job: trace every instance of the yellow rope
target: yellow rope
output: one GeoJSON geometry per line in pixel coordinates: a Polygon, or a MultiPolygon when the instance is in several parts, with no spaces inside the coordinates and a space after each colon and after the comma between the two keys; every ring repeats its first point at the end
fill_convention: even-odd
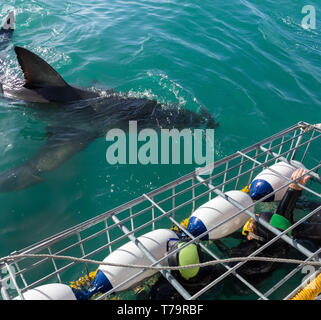
{"type": "Polygon", "coordinates": [[[246,185],[243,189],[240,190],[246,193],[249,193],[250,189],[250,185],[251,187],[250,183],[247,187],[246,185]]]}
{"type": "MultiPolygon", "coordinates": [[[[187,218],[181,222],[180,225],[184,227],[186,230],[187,226],[188,228],[189,218],[187,218]]],[[[179,232],[177,231],[180,231],[177,226],[173,226],[171,229],[171,230],[179,232]]]]}
{"type": "Polygon", "coordinates": [[[290,299],[291,300],[314,300],[321,292],[321,272],[316,278],[309,282],[309,284],[305,287],[303,288],[290,299]]]}
{"type": "Polygon", "coordinates": [[[70,287],[74,288],[75,289],[80,289],[86,286],[89,286],[95,277],[98,269],[92,272],[87,275],[80,277],[78,280],[70,282],[70,287]]]}

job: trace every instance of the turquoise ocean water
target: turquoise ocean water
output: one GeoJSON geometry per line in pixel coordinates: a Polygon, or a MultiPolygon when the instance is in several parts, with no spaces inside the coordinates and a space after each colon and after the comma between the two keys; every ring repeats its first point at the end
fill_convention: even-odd
{"type": "MultiPolygon", "coordinates": [[[[321,122],[321,4],[316,1],[285,1],[208,0],[198,1],[158,0],[124,1],[88,0],[46,1],[0,0],[0,16],[2,20],[11,9],[16,11],[16,28],[12,43],[27,48],[38,54],[53,66],[69,83],[84,87],[108,89],[149,97],[163,103],[173,103],[194,111],[204,106],[220,125],[215,131],[215,159],[219,159],[256,142],[302,120],[312,123],[321,122]],[[302,29],[302,7],[307,4],[316,6],[316,29],[302,29]]],[[[102,137],[50,174],[44,182],[24,190],[0,194],[0,257],[81,222],[158,187],[191,171],[194,165],[126,165],[112,166],[106,162],[106,140],[102,137]]],[[[34,111],[0,97],[0,173],[20,164],[35,154],[45,140],[45,122],[38,119],[34,111]]],[[[1,66],[1,81],[14,82],[23,76],[12,50],[8,50],[1,66]]]]}

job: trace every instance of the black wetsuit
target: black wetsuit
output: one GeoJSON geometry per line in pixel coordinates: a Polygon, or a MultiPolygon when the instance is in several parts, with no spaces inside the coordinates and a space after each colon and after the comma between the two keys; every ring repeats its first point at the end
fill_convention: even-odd
{"type": "MultiPolygon", "coordinates": [[[[207,266],[199,269],[198,273],[193,277],[187,280],[181,276],[180,272],[176,270],[172,271],[171,273],[180,284],[186,289],[189,294],[193,295],[219,276],[222,272],[221,267],[219,266],[207,266]]],[[[148,299],[153,300],[183,300],[182,296],[172,286],[163,276],[160,276],[156,282],[151,289],[149,294],[148,299]]],[[[209,256],[198,246],[199,258],[200,263],[211,260],[211,257],[209,256]]],[[[175,248],[174,246],[169,252],[173,251],[175,248]]],[[[169,265],[174,265],[170,263],[169,265]]]]}
{"type": "MultiPolygon", "coordinates": [[[[307,220],[295,228],[292,233],[293,238],[298,239],[308,240],[318,247],[321,245],[321,207],[320,210],[307,220]]],[[[311,211],[317,209],[321,204],[319,203],[313,203],[309,208],[311,211]]]]}
{"type": "MultiPolygon", "coordinates": [[[[257,222],[254,233],[264,238],[264,241],[254,239],[250,240],[245,239],[236,247],[229,249],[227,253],[229,257],[246,257],[258,249],[264,244],[273,238],[275,235],[257,222]]],[[[271,273],[278,267],[277,263],[262,261],[252,261],[244,263],[236,272],[246,279],[252,282],[257,282],[262,280],[271,273]]],[[[301,190],[296,190],[289,188],[279,204],[275,213],[287,219],[293,225],[293,213],[296,203],[302,192],[301,190]]],[[[258,256],[277,258],[286,258],[289,246],[284,240],[279,239],[259,253],[258,256]]],[[[265,220],[269,221],[273,214],[269,212],[264,212],[259,215],[265,220]]],[[[232,264],[237,264],[238,262],[232,264]]]]}

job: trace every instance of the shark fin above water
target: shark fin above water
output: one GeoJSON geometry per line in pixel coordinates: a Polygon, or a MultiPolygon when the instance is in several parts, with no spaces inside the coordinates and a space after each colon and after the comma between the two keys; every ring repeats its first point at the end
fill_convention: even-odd
{"type": "Polygon", "coordinates": [[[74,87],[68,84],[59,74],[56,70],[40,57],[34,53],[24,48],[15,45],[14,49],[19,63],[24,74],[25,82],[23,86],[11,88],[9,87],[4,87],[4,96],[11,99],[17,99],[30,102],[51,103],[49,102],[67,103],[77,101],[90,99],[99,97],[99,93],[92,91],[74,87]]]}
{"type": "Polygon", "coordinates": [[[24,74],[25,80],[25,88],[35,88],[44,86],[61,87],[67,87],[69,86],[65,81],[58,73],[57,71],[41,58],[27,49],[21,47],[15,46],[14,50],[15,50],[17,57],[19,63],[24,74]]]}

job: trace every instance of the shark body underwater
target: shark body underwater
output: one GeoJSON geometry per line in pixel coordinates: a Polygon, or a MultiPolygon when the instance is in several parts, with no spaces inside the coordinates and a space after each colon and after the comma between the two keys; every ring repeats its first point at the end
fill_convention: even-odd
{"type": "MultiPolygon", "coordinates": [[[[115,128],[128,129],[128,123],[132,120],[137,121],[137,128],[164,128],[171,129],[198,128],[202,127],[214,128],[218,125],[203,107],[199,113],[175,106],[165,106],[154,100],[130,97],[112,91],[104,96],[97,92],[77,88],[70,85],[46,62],[41,58],[27,49],[15,46],[14,49],[25,78],[24,84],[17,87],[0,83],[0,95],[8,99],[26,102],[30,107],[50,115],[47,120],[55,119],[54,124],[46,127],[46,142],[31,159],[19,166],[8,170],[0,175],[0,192],[9,192],[23,189],[43,181],[46,173],[56,168],[77,153],[84,149],[94,140],[105,135],[107,129],[115,128]]],[[[0,51],[10,45],[14,29],[15,18],[12,11],[7,17],[3,26],[0,30],[0,51]]]]}

